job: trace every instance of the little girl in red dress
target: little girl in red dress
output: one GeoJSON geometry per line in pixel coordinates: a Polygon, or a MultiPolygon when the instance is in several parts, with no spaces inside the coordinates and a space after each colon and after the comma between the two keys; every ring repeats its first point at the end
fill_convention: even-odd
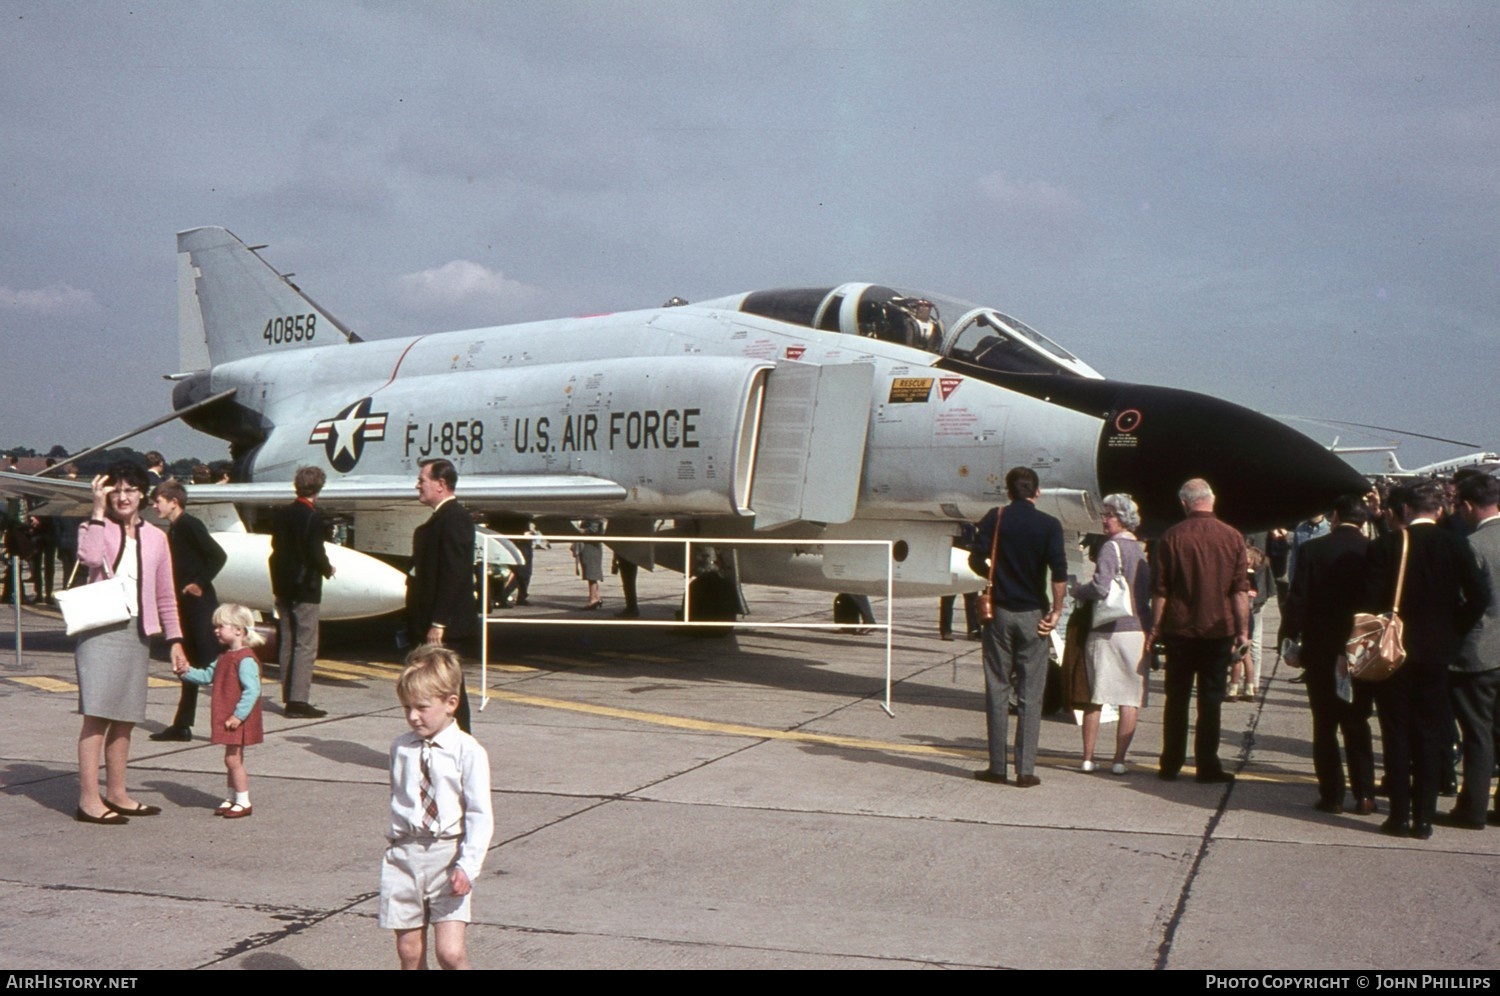
{"type": "Polygon", "coordinates": [[[254,629],[255,618],[251,610],[241,605],[226,603],[220,605],[212,617],[216,636],[225,650],[207,669],[185,668],[178,673],[184,680],[212,687],[211,722],[212,742],[225,745],[225,763],[228,775],[229,796],[216,808],[215,814],[230,819],[249,817],[252,813],[243,755],[245,746],[263,742],[260,664],[252,649],[265,641],[254,629]]]}

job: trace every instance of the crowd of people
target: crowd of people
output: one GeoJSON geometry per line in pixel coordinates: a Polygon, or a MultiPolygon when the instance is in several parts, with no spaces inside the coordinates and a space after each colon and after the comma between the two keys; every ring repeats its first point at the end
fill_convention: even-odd
{"type": "MultiPolygon", "coordinates": [[[[1129,494],[1108,495],[1102,502],[1103,535],[1093,544],[1094,574],[1071,589],[1075,604],[1064,661],[1079,661],[1079,680],[1063,679],[1065,694],[1082,713],[1083,771],[1094,772],[1101,712],[1112,705],[1120,715],[1111,773],[1124,775],[1151,668],[1164,667],[1163,741],[1156,776],[1175,781],[1186,764],[1190,706],[1197,699],[1192,763],[1198,783],[1232,783],[1235,777],[1220,760],[1222,703],[1260,695],[1263,607],[1275,596],[1282,611],[1276,651],[1302,672],[1311,714],[1318,810],[1342,814],[1351,787],[1357,815],[1379,813],[1378,793],[1390,798],[1382,833],[1428,839],[1435,824],[1477,831],[1500,821],[1500,792],[1489,792],[1500,747],[1500,605],[1500,478],[1473,472],[1456,480],[1384,485],[1338,499],[1330,515],[1248,538],[1214,515],[1215,496],[1207,480],[1190,480],[1178,491],[1183,518],[1145,546],[1136,535],[1142,513],[1129,494]],[[1357,613],[1396,616],[1403,626],[1404,660],[1385,680],[1351,672],[1347,650],[1357,613]],[[1375,714],[1382,734],[1384,780],[1377,781],[1369,720],[1375,714]],[[1457,794],[1453,810],[1438,812],[1439,794],[1457,794]]],[[[1051,634],[1058,624],[1067,589],[1060,523],[1034,507],[1041,488],[1035,472],[1019,466],[1005,476],[1009,504],[984,516],[971,549],[971,569],[988,579],[983,637],[989,764],[974,774],[981,781],[1031,787],[1041,784],[1034,763],[1051,634]],[[1009,768],[1008,717],[1013,707],[1019,721],[1009,768]]]]}
{"type": "MultiPolygon", "coordinates": [[[[1110,773],[1128,775],[1128,755],[1154,667],[1164,667],[1163,737],[1156,777],[1175,781],[1187,764],[1191,705],[1198,707],[1192,743],[1193,777],[1202,784],[1235,781],[1220,757],[1222,703],[1261,694],[1262,608],[1274,597],[1282,610],[1276,650],[1305,676],[1320,812],[1342,814],[1350,789],[1356,814],[1376,815],[1380,793],[1389,798],[1383,833],[1427,839],[1435,824],[1477,830],[1500,821],[1500,794],[1489,791],[1500,746],[1500,605],[1500,479],[1483,474],[1381,488],[1340,498],[1327,515],[1249,539],[1217,516],[1210,482],[1190,479],[1179,490],[1182,519],[1146,543],[1140,535],[1143,511],[1128,493],[1104,496],[1092,576],[1070,586],[1061,523],[1035,506],[1042,488],[1035,470],[1016,466],[1004,477],[1009,504],[993,509],[972,529],[969,564],[989,581],[966,626],[982,638],[989,759],[975,779],[1027,788],[1041,785],[1036,761],[1052,634],[1073,598],[1068,644],[1079,676],[1067,695],[1082,714],[1082,772],[1104,769],[1096,754],[1104,708],[1119,714],[1110,773]],[[1378,684],[1350,674],[1346,647],[1357,613],[1396,614],[1404,625],[1405,662],[1378,684]],[[1378,779],[1369,720],[1380,722],[1384,779],[1378,779]],[[1439,813],[1437,799],[1456,789],[1454,809],[1439,813]],[[1012,708],[1018,718],[1013,746],[1008,733],[1012,708]]],[[[259,635],[250,608],[219,602],[213,584],[227,557],[189,510],[188,489],[163,471],[123,460],[91,480],[91,512],[76,526],[76,557],[90,584],[108,583],[123,595],[124,617],[87,628],[76,645],[80,727],[78,822],[115,827],[162,811],[131,796],[126,779],[132,729],[144,721],[151,642],[163,640],[182,688],[173,722],[152,739],[190,741],[199,687],[211,687],[210,738],[225,747],[227,794],[214,813],[229,820],[253,815],[244,749],[263,740],[259,635]]],[[[381,925],[392,928],[403,967],[424,965],[429,921],[441,965],[460,968],[469,894],[492,829],[487,756],[470,734],[468,700],[454,643],[475,631],[474,518],[456,499],[457,468],[440,458],[421,464],[415,498],[432,513],[414,532],[405,621],[415,649],[397,689],[411,731],[392,745],[391,846],[382,869],[381,925]]],[[[322,470],[304,466],[294,478],[295,500],[275,512],[268,569],[278,612],[283,714],[290,719],[325,716],[309,701],[322,583],[336,573],[325,548],[329,529],[316,503],[326,481],[322,470]]],[[[600,605],[600,523],[575,550],[593,609],[600,605]]],[[[951,638],[952,598],[944,605],[943,634],[951,638]]],[[[626,614],[639,614],[629,582],[626,614]]]]}
{"type": "MultiPolygon", "coordinates": [[[[264,738],[261,663],[254,650],[264,643],[252,609],[218,601],[212,582],[228,559],[203,524],[188,512],[188,491],[180,482],[123,460],[92,479],[90,515],[78,527],[78,558],[90,585],[104,588],[109,609],[64,606],[66,611],[86,612],[75,650],[81,728],[78,743],[79,787],[76,822],[114,828],[163,813],[161,807],[140,802],[129,793],[127,773],[132,732],[145,718],[152,641],[162,640],[183,688],[173,722],[152,739],[190,741],[199,686],[211,687],[210,740],[224,746],[228,791],[213,813],[229,821],[253,816],[245,750],[264,738]],[[161,527],[142,515],[149,498],[161,527]]],[[[475,626],[474,520],[454,499],[457,473],[450,461],[434,460],[421,465],[416,499],[433,513],[415,532],[407,605],[408,629],[422,644],[412,651],[396,688],[410,732],[396,739],[391,748],[391,821],[381,874],[380,926],[393,930],[402,968],[426,968],[427,926],[431,923],[436,957],[442,968],[468,968],[465,939],[470,894],[493,832],[487,754],[468,732],[468,703],[458,656],[446,643],[465,637],[475,626]]],[[[336,573],[324,549],[329,525],[315,506],[326,479],[322,470],[304,466],[295,475],[296,500],[276,512],[268,568],[278,609],[284,716],[315,719],[327,714],[307,702],[316,647],[322,581],[336,573]]]]}
{"type": "Polygon", "coordinates": [[[1500,479],[1475,473],[1451,482],[1431,480],[1339,500],[1324,534],[1296,544],[1283,630],[1304,672],[1313,720],[1313,749],[1320,810],[1342,812],[1347,772],[1359,814],[1377,812],[1369,720],[1372,703],[1379,722],[1389,813],[1381,828],[1384,833],[1428,839],[1435,824],[1478,830],[1498,820],[1489,803],[1496,748],[1496,699],[1500,684],[1500,632],[1495,624],[1500,506],[1500,479]],[[1372,685],[1348,676],[1343,652],[1356,612],[1394,613],[1402,620],[1405,662],[1389,679],[1372,685]],[[1455,808],[1439,813],[1436,799],[1451,788],[1458,790],[1455,808]],[[1463,788],[1458,788],[1455,765],[1462,754],[1463,788]]]}

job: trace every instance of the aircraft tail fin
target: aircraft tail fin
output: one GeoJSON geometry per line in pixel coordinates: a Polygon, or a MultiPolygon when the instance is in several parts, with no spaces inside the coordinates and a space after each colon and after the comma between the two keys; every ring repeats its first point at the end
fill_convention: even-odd
{"type": "Polygon", "coordinates": [[[293,349],[360,341],[358,336],[324,311],[288,279],[262,260],[253,249],[223,227],[205,227],[178,232],[179,284],[179,338],[181,371],[187,372],[254,355],[278,353],[293,349]]]}
{"type": "Polygon", "coordinates": [[[1386,457],[1384,461],[1384,473],[1392,475],[1402,475],[1408,473],[1401,465],[1397,459],[1394,450],[1386,450],[1386,457]]]}

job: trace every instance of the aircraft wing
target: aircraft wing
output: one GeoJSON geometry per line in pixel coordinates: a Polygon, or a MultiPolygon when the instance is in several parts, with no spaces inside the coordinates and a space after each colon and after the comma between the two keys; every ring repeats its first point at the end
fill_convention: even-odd
{"type": "Polygon", "coordinates": [[[0,472],[0,499],[25,498],[36,504],[44,503],[50,506],[48,514],[66,514],[74,505],[87,510],[93,504],[90,481],[40,477],[10,472],[0,472]]]}
{"type": "MultiPolygon", "coordinates": [[[[585,511],[626,498],[626,489],[614,481],[586,475],[497,475],[471,474],[462,476],[455,495],[467,507],[477,510],[506,510],[538,512],[585,511]]],[[[414,476],[348,476],[328,481],[318,497],[318,507],[333,511],[410,511],[417,507],[414,476]]],[[[189,496],[193,505],[226,502],[241,505],[275,506],[293,500],[294,492],[291,481],[189,486],[189,496]]]]}
{"type": "MultiPolygon", "coordinates": [[[[626,488],[612,480],[586,475],[494,475],[472,474],[461,477],[456,495],[468,507],[478,510],[509,510],[542,513],[584,513],[626,498],[626,488]]],[[[409,511],[416,507],[414,477],[404,476],[351,476],[328,481],[319,497],[319,506],[336,511],[409,511]]],[[[64,514],[74,508],[87,509],[92,503],[91,486],[88,481],[45,478],[0,471],[0,498],[25,498],[48,506],[49,514],[64,514]]],[[[192,504],[228,503],[238,505],[267,506],[282,504],[295,497],[291,481],[187,486],[192,504]]]]}

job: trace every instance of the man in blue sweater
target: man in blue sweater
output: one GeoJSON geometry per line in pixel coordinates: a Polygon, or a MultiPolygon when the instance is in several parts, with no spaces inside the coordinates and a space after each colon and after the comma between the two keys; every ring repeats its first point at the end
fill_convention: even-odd
{"type": "Polygon", "coordinates": [[[991,593],[996,617],[983,631],[983,655],[985,670],[989,767],[974,773],[977,780],[1005,784],[1008,780],[1007,753],[1009,701],[1012,687],[1016,688],[1019,720],[1015,744],[1016,785],[1024,788],[1041,784],[1034,772],[1048,662],[1048,636],[1059,623],[1066,589],[1067,564],[1060,521],[1034,507],[1040,492],[1039,477],[1030,467],[1015,467],[1006,474],[1005,485],[1010,505],[990,510],[980,522],[968,563],[977,574],[992,578],[991,593]],[[1047,590],[1047,573],[1051,576],[1050,603],[1047,590]]]}

